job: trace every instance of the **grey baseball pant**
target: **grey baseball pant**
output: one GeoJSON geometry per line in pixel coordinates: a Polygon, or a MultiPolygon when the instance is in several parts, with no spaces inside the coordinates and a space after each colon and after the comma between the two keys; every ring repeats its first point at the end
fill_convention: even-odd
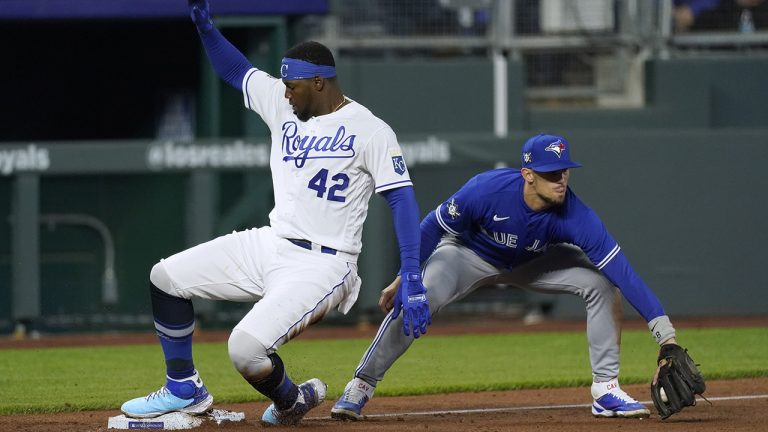
{"type": "MultiPolygon", "coordinates": [[[[511,271],[497,268],[481,258],[454,238],[445,237],[425,265],[423,277],[432,316],[436,315],[444,306],[462,298],[481,286],[497,284],[503,284],[545,293],[578,295],[585,301],[587,316],[587,331],[590,359],[594,381],[607,381],[618,376],[619,370],[621,296],[619,291],[590,261],[578,247],[566,244],[552,245],[539,257],[511,271]]],[[[408,348],[414,339],[402,333],[402,313],[394,321],[389,313],[386,317],[356,370],[355,375],[374,386],[383,378],[385,373],[408,348]]]]}

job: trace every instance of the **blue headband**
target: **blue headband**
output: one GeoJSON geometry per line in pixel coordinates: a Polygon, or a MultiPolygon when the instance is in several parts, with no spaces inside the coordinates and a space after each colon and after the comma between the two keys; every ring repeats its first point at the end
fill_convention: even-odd
{"type": "Polygon", "coordinates": [[[280,70],[281,79],[291,80],[308,79],[313,78],[316,76],[323,78],[330,78],[336,76],[336,71],[334,66],[318,65],[308,62],[291,58],[283,58],[280,70]]]}

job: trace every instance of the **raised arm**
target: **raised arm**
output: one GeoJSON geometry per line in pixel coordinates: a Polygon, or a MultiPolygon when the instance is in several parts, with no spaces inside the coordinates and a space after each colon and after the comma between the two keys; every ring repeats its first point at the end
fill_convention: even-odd
{"type": "Polygon", "coordinates": [[[237,90],[242,91],[242,83],[246,74],[253,66],[242,53],[227,40],[215,27],[211,17],[208,0],[188,0],[191,19],[196,26],[202,43],[212,65],[215,71],[219,77],[237,90]]]}

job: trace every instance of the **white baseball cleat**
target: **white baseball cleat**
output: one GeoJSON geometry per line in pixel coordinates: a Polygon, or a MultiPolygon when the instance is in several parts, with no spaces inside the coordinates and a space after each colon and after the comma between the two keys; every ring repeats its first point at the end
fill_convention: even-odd
{"type": "Polygon", "coordinates": [[[593,383],[591,388],[591,392],[593,397],[592,414],[596,417],[645,418],[650,416],[650,412],[646,407],[630,396],[619,387],[618,379],[615,378],[607,382],[593,383]]]}
{"type": "Polygon", "coordinates": [[[340,420],[360,420],[364,417],[361,412],[366,403],[372,398],[375,388],[360,378],[354,377],[346,386],[343,394],[333,407],[331,411],[331,417],[340,420]]]}

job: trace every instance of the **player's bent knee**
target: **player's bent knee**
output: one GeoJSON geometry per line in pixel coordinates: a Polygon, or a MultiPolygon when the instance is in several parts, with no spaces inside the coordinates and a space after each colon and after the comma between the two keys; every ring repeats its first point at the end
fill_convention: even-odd
{"type": "Polygon", "coordinates": [[[237,371],[249,382],[254,382],[265,378],[272,372],[273,368],[272,360],[268,356],[268,351],[266,347],[255,338],[247,333],[236,328],[229,337],[228,344],[229,355],[232,362],[237,371]]]}
{"type": "Polygon", "coordinates": [[[150,280],[153,285],[159,289],[166,293],[174,296],[178,296],[174,289],[172,287],[170,277],[165,269],[163,261],[160,261],[152,267],[150,274],[150,280]]]}

